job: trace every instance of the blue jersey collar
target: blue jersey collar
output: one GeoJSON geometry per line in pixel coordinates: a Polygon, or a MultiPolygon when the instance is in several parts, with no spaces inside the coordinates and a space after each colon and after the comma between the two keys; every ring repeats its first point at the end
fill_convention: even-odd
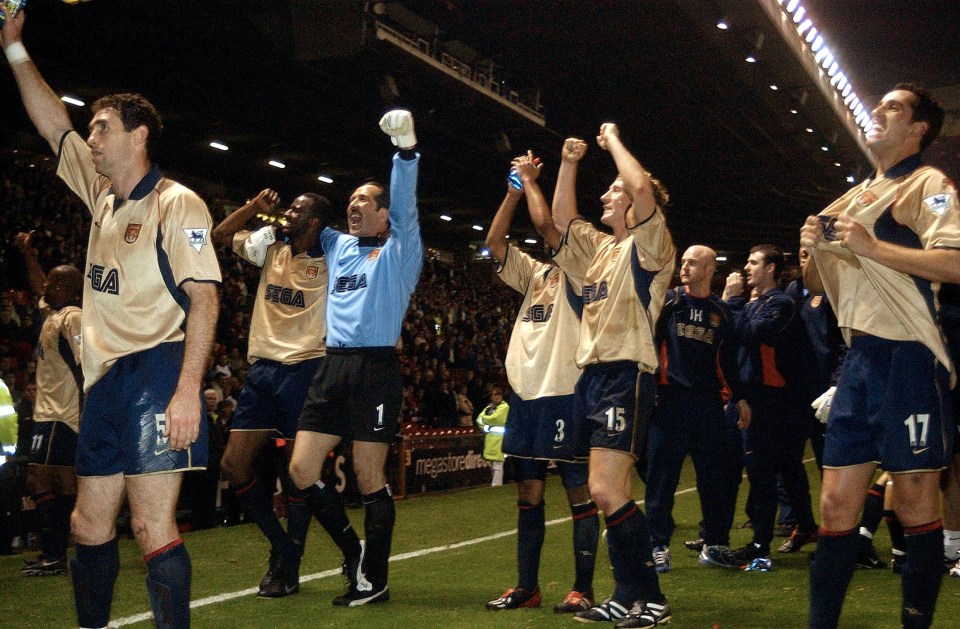
{"type": "MultiPolygon", "coordinates": [[[[163,176],[161,171],[158,166],[154,164],[150,168],[146,174],[135,187],[132,191],[129,197],[130,200],[140,200],[146,197],[156,186],[163,176]]],[[[126,200],[115,196],[114,203],[114,210],[126,200]]],[[[109,193],[116,194],[112,185],[109,193]]]]}
{"type": "Polygon", "coordinates": [[[922,164],[920,153],[917,153],[905,158],[884,172],[884,177],[888,179],[895,179],[906,175],[919,168],[922,164]]]}

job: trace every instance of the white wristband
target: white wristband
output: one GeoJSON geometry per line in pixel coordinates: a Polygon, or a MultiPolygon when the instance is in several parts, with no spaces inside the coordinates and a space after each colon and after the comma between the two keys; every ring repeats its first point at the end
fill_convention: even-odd
{"type": "Polygon", "coordinates": [[[5,48],[4,52],[10,66],[30,61],[30,57],[22,43],[23,42],[16,42],[5,48]]]}

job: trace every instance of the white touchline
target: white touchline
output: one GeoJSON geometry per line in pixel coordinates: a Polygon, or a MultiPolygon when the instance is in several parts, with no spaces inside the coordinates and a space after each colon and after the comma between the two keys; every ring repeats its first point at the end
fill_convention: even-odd
{"type": "MultiPolygon", "coordinates": [[[[397,554],[391,557],[389,561],[393,562],[420,557],[445,551],[478,544],[517,534],[517,528],[490,535],[460,542],[397,554]]],[[[191,609],[202,607],[256,594],[258,590],[257,586],[243,590],[211,596],[191,601],[190,605],[191,609]]],[[[113,628],[126,626],[146,621],[154,617],[151,611],[110,621],[108,627],[113,628]]],[[[340,567],[300,577],[300,583],[340,575],[340,567]]],[[[547,527],[569,521],[570,516],[545,522],[547,527]]],[[[696,491],[695,486],[675,492],[676,496],[696,491]]],[[[645,501],[641,500],[637,503],[642,505],[645,501]]],[[[814,460],[805,459],[804,463],[814,460]]]]}

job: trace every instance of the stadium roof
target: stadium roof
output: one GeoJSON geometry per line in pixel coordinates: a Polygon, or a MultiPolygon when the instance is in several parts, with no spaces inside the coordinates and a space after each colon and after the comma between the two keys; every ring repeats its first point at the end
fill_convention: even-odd
{"type": "MultiPolygon", "coordinates": [[[[678,246],[703,241],[738,256],[757,241],[772,241],[794,249],[800,222],[871,171],[860,142],[810,68],[786,33],[799,4],[822,36],[852,88],[868,109],[896,81],[913,78],[936,90],[952,115],[944,138],[929,153],[956,178],[960,161],[960,16],[937,0],[873,3],[869,12],[853,0],[558,0],[551,2],[503,2],[487,0],[431,0],[373,3],[350,0],[202,1],[95,0],[70,5],[54,0],[30,0],[26,30],[27,47],[54,89],[89,103],[99,94],[138,90],[155,102],[167,122],[159,164],[182,177],[184,173],[230,189],[224,195],[252,194],[266,186],[279,188],[287,200],[307,189],[327,194],[340,206],[361,177],[387,175],[389,146],[375,126],[383,111],[401,105],[414,111],[424,157],[420,189],[422,222],[428,243],[460,255],[484,235],[471,226],[486,228],[502,196],[510,157],[530,148],[545,160],[544,188],[550,196],[562,138],[576,134],[591,141],[579,183],[582,214],[599,217],[599,197],[614,175],[612,160],[592,143],[601,122],[619,122],[627,146],[672,192],[669,218],[678,246]],[[212,149],[209,142],[221,142],[228,151],[212,149]]],[[[6,144],[21,143],[31,130],[8,71],[0,73],[6,144]]],[[[71,106],[77,127],[85,126],[90,111],[71,106]]],[[[534,234],[528,222],[518,221],[515,239],[534,234]]]]}

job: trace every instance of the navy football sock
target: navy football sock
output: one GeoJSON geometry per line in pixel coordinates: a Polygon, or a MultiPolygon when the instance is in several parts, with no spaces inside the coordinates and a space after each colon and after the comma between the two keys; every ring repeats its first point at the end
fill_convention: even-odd
{"type": "Polygon", "coordinates": [[[346,513],[341,496],[334,488],[318,483],[300,491],[300,495],[304,500],[310,510],[343,554],[345,559],[351,559],[359,556],[361,549],[359,539],[346,513]]]}
{"type": "MultiPolygon", "coordinates": [[[[619,555],[618,559],[623,562],[625,572],[629,573],[630,582],[624,594],[631,594],[632,598],[622,599],[614,597],[620,602],[632,603],[637,600],[656,602],[664,600],[653,561],[651,543],[644,515],[637,504],[630,500],[621,509],[606,517],[608,544],[617,549],[619,555]]],[[[617,591],[621,590],[618,579],[617,591]]],[[[615,566],[615,578],[617,578],[617,571],[615,566]]]]}
{"type": "Polygon", "coordinates": [[[148,572],[146,580],[147,591],[154,617],[155,626],[159,629],[190,629],[190,593],[192,570],[190,559],[180,538],[144,557],[148,572]]]}
{"type": "Polygon", "coordinates": [[[387,585],[388,577],[388,565],[391,547],[392,535],[395,519],[395,508],[389,486],[385,486],[376,492],[363,495],[362,499],[365,507],[365,529],[366,545],[364,561],[366,578],[374,585],[375,591],[383,588],[387,585]]]}
{"type": "Polygon", "coordinates": [[[518,500],[518,527],[517,548],[518,570],[518,587],[532,592],[538,585],[538,575],[541,552],[545,535],[545,525],[544,504],[542,500],[537,506],[523,500],[518,500]]]}
{"type": "Polygon", "coordinates": [[[860,527],[869,531],[871,535],[875,533],[884,514],[883,505],[886,487],[885,485],[878,484],[874,484],[868,491],[864,506],[860,527]]]}
{"type": "Polygon", "coordinates": [[[859,542],[857,529],[839,532],[826,531],[821,527],[816,554],[810,569],[810,586],[809,629],[832,629],[836,628],[847,589],[855,568],[855,563],[859,542]]]}
{"type": "Polygon", "coordinates": [[[114,585],[119,571],[119,556],[117,539],[115,538],[103,544],[90,546],[76,543],[76,556],[71,563],[71,570],[78,623],[80,627],[104,627],[108,626],[114,585]]]}
{"type": "Polygon", "coordinates": [[[907,549],[906,545],[904,529],[902,525],[894,511],[889,510],[883,512],[883,518],[887,525],[890,536],[892,549],[905,553],[907,549]]]}
{"type": "Polygon", "coordinates": [[[596,504],[591,501],[571,506],[573,525],[573,545],[575,560],[575,581],[572,589],[579,592],[592,592],[599,532],[599,519],[596,504]]]}
{"type": "Polygon", "coordinates": [[[287,534],[281,525],[275,513],[273,506],[273,492],[255,476],[250,481],[241,485],[232,485],[231,488],[244,510],[248,518],[254,522],[269,541],[274,550],[285,550],[288,542],[287,534]]]}
{"type": "Polygon", "coordinates": [[[943,530],[940,519],[924,525],[904,528],[907,555],[901,572],[903,600],[901,615],[902,626],[906,629],[927,629],[931,624],[943,574],[943,530]]]}
{"type": "Polygon", "coordinates": [[[48,559],[60,559],[65,555],[62,549],[58,548],[56,536],[56,496],[50,491],[31,495],[40,526],[40,546],[44,557],[48,559]]]}

